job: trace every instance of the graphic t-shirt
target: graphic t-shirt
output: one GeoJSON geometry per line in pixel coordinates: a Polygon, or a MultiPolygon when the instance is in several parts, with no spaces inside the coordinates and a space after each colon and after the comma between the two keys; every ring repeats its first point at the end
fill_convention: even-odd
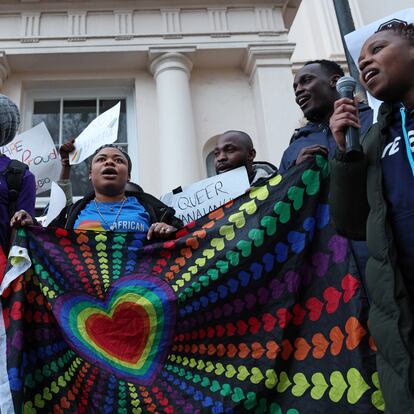
{"type": "MultiPolygon", "coordinates": [[[[406,275],[406,282],[414,294],[414,190],[414,176],[410,165],[405,142],[402,125],[402,119],[400,113],[400,108],[395,107],[395,121],[389,129],[389,138],[384,147],[381,158],[381,162],[383,173],[383,178],[385,197],[388,203],[389,213],[396,242],[397,250],[398,262],[404,275],[406,275]]],[[[410,145],[410,151],[414,154],[414,110],[406,111],[406,121],[405,125],[410,145]]]]}
{"type": "Polygon", "coordinates": [[[118,202],[95,202],[95,200],[90,201],[80,213],[74,225],[74,229],[95,230],[107,230],[123,232],[140,232],[147,233],[150,225],[150,218],[148,213],[135,197],[128,197],[122,206],[122,201],[118,202]]]}

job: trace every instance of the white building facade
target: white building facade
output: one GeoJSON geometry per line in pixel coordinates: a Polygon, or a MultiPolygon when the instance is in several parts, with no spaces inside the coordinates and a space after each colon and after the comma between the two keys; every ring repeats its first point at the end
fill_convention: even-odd
{"type": "MultiPolygon", "coordinates": [[[[0,90],[19,104],[23,115],[23,131],[44,120],[57,145],[78,134],[96,115],[120,100],[122,115],[119,140],[127,147],[134,164],[132,179],[155,195],[206,177],[206,159],[214,144],[212,137],[228,129],[243,129],[253,137],[260,158],[277,162],[298,117],[297,111],[285,109],[293,105],[291,90],[292,76],[290,60],[295,46],[288,41],[288,31],[300,1],[264,1],[242,0],[238,1],[162,0],[140,1],[120,0],[114,1],[2,0],[0,4],[0,90]]],[[[74,184],[79,187],[78,194],[82,192],[81,181],[85,179],[85,166],[75,172],[74,184]]]]}
{"type": "MultiPolygon", "coordinates": [[[[21,107],[24,131],[44,120],[57,146],[76,135],[98,114],[121,100],[121,116],[119,142],[127,148],[133,161],[132,179],[155,196],[207,176],[207,161],[214,145],[216,135],[229,129],[244,130],[252,136],[257,152],[257,159],[270,161],[277,165],[294,129],[299,125],[301,114],[294,101],[292,63],[294,69],[307,60],[321,58],[335,59],[345,63],[332,0],[203,0],[0,0],[0,91],[9,96],[21,107]]],[[[396,10],[409,7],[411,0],[350,0],[356,25],[360,26],[396,10]]],[[[85,165],[74,170],[75,193],[83,195],[87,177],[85,165]]]]}

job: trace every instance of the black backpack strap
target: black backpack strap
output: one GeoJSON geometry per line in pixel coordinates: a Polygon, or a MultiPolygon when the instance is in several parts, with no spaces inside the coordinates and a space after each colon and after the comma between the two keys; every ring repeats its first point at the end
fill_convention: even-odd
{"type": "Polygon", "coordinates": [[[22,187],[23,179],[25,173],[28,168],[27,165],[17,160],[11,160],[4,172],[5,177],[8,188],[9,208],[9,217],[12,217],[15,212],[16,208],[17,200],[22,187]]]}

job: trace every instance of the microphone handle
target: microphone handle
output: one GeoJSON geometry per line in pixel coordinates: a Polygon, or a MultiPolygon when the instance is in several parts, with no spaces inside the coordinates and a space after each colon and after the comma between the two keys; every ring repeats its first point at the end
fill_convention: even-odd
{"type": "Polygon", "coordinates": [[[355,152],[362,152],[362,148],[360,144],[360,139],[359,129],[352,127],[348,127],[345,136],[345,149],[346,153],[355,152]]]}
{"type": "MultiPolygon", "coordinates": [[[[354,152],[362,152],[362,147],[360,144],[360,133],[358,128],[352,127],[348,127],[345,133],[345,153],[354,152]]],[[[353,94],[354,90],[348,88],[341,92],[341,97],[349,98],[353,100],[354,98],[353,94]]]]}

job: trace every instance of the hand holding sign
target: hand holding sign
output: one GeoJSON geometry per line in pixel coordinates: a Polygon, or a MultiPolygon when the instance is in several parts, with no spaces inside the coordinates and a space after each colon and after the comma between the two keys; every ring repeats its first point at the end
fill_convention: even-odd
{"type": "Polygon", "coordinates": [[[93,154],[98,148],[105,144],[109,144],[115,142],[117,139],[120,110],[120,102],[94,119],[82,133],[75,139],[75,150],[69,154],[69,163],[72,165],[81,163],[83,161],[93,154]]]}
{"type": "Polygon", "coordinates": [[[175,209],[176,215],[186,224],[203,216],[216,209],[227,202],[245,193],[250,186],[246,169],[245,167],[240,167],[230,171],[192,184],[186,187],[180,192],[168,193],[161,197],[161,201],[175,209]]]}

